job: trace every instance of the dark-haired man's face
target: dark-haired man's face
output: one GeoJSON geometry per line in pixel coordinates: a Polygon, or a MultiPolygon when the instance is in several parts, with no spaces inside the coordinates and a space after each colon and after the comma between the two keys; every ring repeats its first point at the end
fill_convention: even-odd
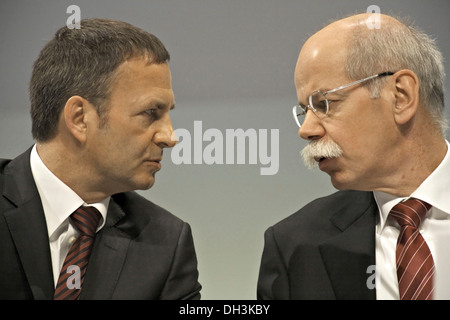
{"type": "Polygon", "coordinates": [[[90,150],[90,159],[96,175],[101,178],[97,180],[106,185],[97,188],[108,189],[113,193],[141,189],[149,189],[154,183],[155,173],[161,169],[161,161],[164,148],[173,146],[177,143],[173,136],[173,129],[169,115],[169,111],[174,107],[174,95],[171,85],[171,74],[168,64],[148,64],[146,59],[135,58],[126,61],[118,68],[107,108],[107,123],[92,130],[88,135],[87,146],[90,150]]]}

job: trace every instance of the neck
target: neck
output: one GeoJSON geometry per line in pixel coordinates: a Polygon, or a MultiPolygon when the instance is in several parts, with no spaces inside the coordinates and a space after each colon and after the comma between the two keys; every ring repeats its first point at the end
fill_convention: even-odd
{"type": "Polygon", "coordinates": [[[436,138],[434,139],[422,139],[408,142],[404,144],[403,148],[398,149],[397,154],[392,159],[392,165],[391,170],[388,174],[384,176],[384,182],[388,181],[388,183],[384,183],[382,187],[373,188],[372,191],[380,191],[401,197],[406,197],[412,194],[433,171],[437,168],[444,158],[447,152],[447,145],[444,138],[436,138]]]}
{"type": "Polygon", "coordinates": [[[48,169],[59,179],[76,193],[84,201],[89,204],[99,202],[112,195],[93,187],[93,173],[78,151],[73,149],[78,147],[68,143],[63,143],[57,139],[50,142],[42,143],[37,142],[37,151],[41,159],[48,169]]]}

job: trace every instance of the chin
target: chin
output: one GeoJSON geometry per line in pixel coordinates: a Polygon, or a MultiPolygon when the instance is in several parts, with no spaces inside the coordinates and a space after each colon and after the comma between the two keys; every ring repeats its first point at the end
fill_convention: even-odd
{"type": "Polygon", "coordinates": [[[367,191],[371,191],[372,189],[366,187],[360,183],[357,183],[362,180],[356,179],[338,179],[332,176],[331,181],[332,185],[338,190],[350,190],[367,191]]]}
{"type": "Polygon", "coordinates": [[[355,181],[352,180],[347,178],[347,179],[341,176],[341,177],[337,174],[332,174],[331,176],[330,174],[331,180],[331,182],[334,188],[335,188],[338,190],[357,190],[355,181]]]}
{"type": "Polygon", "coordinates": [[[331,182],[334,188],[338,190],[344,190],[349,189],[347,188],[341,184],[337,182],[332,179],[331,178],[331,182]]]}
{"type": "Polygon", "coordinates": [[[134,190],[147,190],[151,188],[154,184],[155,182],[155,178],[153,173],[151,176],[141,177],[134,179],[134,190]]]}
{"type": "Polygon", "coordinates": [[[154,185],[155,181],[154,179],[151,179],[151,181],[149,181],[146,183],[141,184],[140,188],[138,189],[141,190],[147,190],[149,189],[154,185]]]}

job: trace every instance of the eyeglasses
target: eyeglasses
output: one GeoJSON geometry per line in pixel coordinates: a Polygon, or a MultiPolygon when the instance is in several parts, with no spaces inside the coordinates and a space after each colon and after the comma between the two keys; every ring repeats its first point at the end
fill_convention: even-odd
{"type": "Polygon", "coordinates": [[[384,72],[353,82],[325,92],[319,90],[315,91],[310,94],[308,99],[309,105],[306,106],[301,104],[295,105],[292,110],[294,119],[299,127],[303,124],[308,108],[312,110],[321,120],[328,114],[330,102],[326,97],[327,94],[333,93],[338,91],[360,83],[380,77],[389,76],[395,74],[392,72],[384,72]]]}

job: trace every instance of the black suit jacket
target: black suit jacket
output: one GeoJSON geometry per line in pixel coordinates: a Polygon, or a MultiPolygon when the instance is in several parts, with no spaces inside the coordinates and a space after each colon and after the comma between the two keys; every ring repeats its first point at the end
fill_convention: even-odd
{"type": "Polygon", "coordinates": [[[297,212],[269,228],[265,234],[265,244],[260,269],[257,292],[258,299],[275,299],[279,300],[298,299],[376,299],[376,293],[373,287],[373,269],[368,268],[375,265],[375,228],[378,210],[372,192],[348,191],[340,191],[332,195],[313,201],[297,212]]]}
{"type": "MultiPolygon", "coordinates": [[[[80,299],[199,299],[201,286],[198,281],[197,261],[190,226],[165,210],[133,192],[125,192],[111,197],[105,225],[97,234],[81,293],[80,299]]],[[[47,227],[41,201],[30,168],[30,150],[13,160],[0,160],[0,299],[52,299],[54,288],[47,227]]]]}

